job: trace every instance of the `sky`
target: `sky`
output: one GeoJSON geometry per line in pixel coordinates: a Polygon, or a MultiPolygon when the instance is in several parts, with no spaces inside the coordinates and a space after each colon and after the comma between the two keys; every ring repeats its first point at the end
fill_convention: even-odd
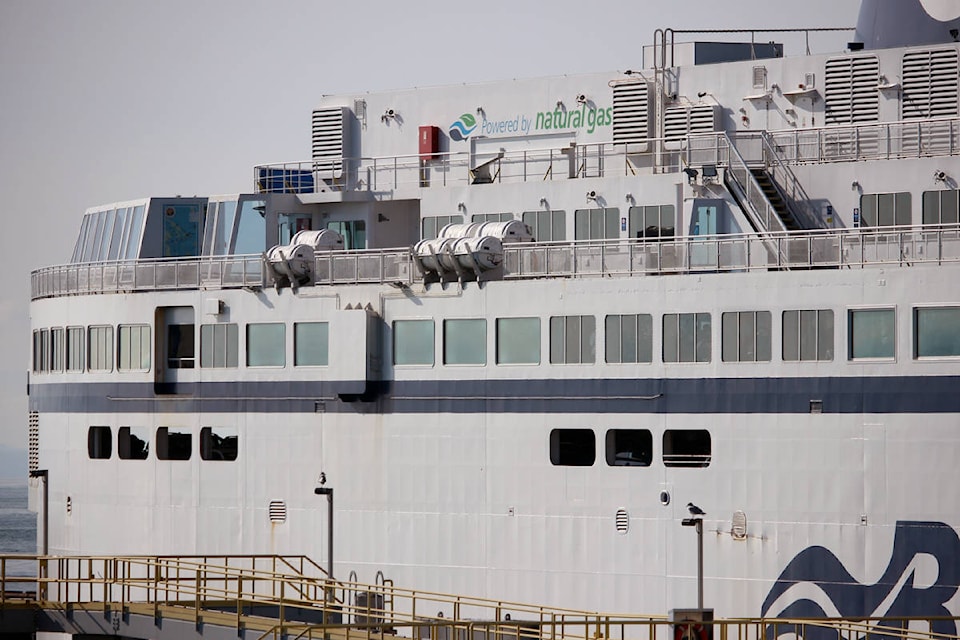
{"type": "MultiPolygon", "coordinates": [[[[801,6],[777,0],[549,0],[489,0],[473,3],[444,0],[312,0],[162,0],[0,0],[0,197],[6,229],[0,233],[0,263],[8,276],[0,304],[0,446],[27,449],[27,373],[30,355],[29,271],[69,261],[84,209],[91,206],[149,196],[222,194],[249,191],[255,164],[309,159],[310,112],[321,95],[641,68],[641,48],[652,43],[654,29],[827,27],[855,26],[860,0],[806,0],[801,6]]],[[[852,34],[836,33],[812,39],[813,51],[840,51],[852,34]]],[[[790,54],[803,54],[803,40],[779,36],[790,54]]]]}

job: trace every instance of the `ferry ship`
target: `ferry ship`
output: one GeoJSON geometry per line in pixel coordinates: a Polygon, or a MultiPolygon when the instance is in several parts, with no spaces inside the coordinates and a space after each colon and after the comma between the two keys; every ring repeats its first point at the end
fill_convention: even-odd
{"type": "MultiPolygon", "coordinates": [[[[70,260],[32,272],[32,360],[29,375],[31,500],[40,517],[38,547],[48,554],[150,554],[307,553],[343,580],[389,580],[410,588],[607,611],[657,613],[698,604],[698,571],[703,571],[702,600],[720,616],[950,616],[960,614],[960,287],[958,35],[960,8],[945,0],[865,0],[845,51],[794,55],[746,30],[738,43],[661,28],[636,70],[322,97],[311,113],[312,157],[302,162],[256,166],[248,193],[208,197],[156,196],[92,207],[85,212],[70,260]]],[[[933,631],[958,633],[949,620],[933,631]]]]}

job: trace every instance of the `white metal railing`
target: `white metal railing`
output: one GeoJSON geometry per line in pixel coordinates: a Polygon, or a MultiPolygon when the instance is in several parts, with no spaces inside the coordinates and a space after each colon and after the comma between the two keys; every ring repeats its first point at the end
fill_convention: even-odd
{"type": "MultiPolygon", "coordinates": [[[[948,225],[847,229],[695,237],[653,240],[625,239],[612,240],[505,244],[504,248],[503,279],[517,279],[551,277],[634,276],[702,272],[756,271],[811,268],[860,268],[885,265],[907,267],[920,264],[960,263],[960,225],[948,225]]],[[[260,255],[235,257],[60,265],[32,272],[32,299],[80,294],[273,286],[273,282],[263,269],[260,255]]],[[[422,277],[409,248],[321,253],[316,258],[314,285],[335,285],[364,283],[410,285],[422,277]]]]}
{"type": "Polygon", "coordinates": [[[342,165],[324,167],[311,161],[283,163],[256,166],[254,173],[255,187],[258,193],[280,192],[307,193],[318,191],[318,184],[329,190],[384,192],[405,188],[495,183],[563,180],[572,178],[632,176],[642,173],[674,173],[680,171],[682,152],[678,150],[656,151],[662,148],[661,140],[651,140],[643,144],[615,144],[611,142],[561,147],[471,154],[467,152],[444,153],[426,161],[416,154],[374,158],[365,157],[345,159],[342,165]]]}
{"type": "Polygon", "coordinates": [[[760,233],[764,235],[774,232],[782,232],[787,230],[783,221],[751,171],[750,167],[735,144],[723,133],[723,139],[721,143],[728,146],[727,158],[729,163],[727,168],[726,177],[734,182],[739,191],[739,198],[744,207],[745,213],[752,218],[760,233]]]}
{"type": "Polygon", "coordinates": [[[763,147],[764,167],[777,187],[785,197],[786,203],[802,228],[807,229],[825,228],[825,225],[811,204],[811,199],[794,173],[785,162],[769,132],[761,131],[760,135],[763,147]]]}

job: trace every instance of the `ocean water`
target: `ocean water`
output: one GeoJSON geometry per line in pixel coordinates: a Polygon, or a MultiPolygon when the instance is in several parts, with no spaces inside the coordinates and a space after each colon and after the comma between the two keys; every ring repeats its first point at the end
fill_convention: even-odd
{"type": "MultiPolygon", "coordinates": [[[[37,517],[27,509],[28,489],[27,485],[8,485],[0,484],[0,555],[19,554],[36,554],[37,526],[37,517]]],[[[6,566],[7,575],[28,576],[36,576],[36,563],[25,561],[7,561],[6,566]]]]}

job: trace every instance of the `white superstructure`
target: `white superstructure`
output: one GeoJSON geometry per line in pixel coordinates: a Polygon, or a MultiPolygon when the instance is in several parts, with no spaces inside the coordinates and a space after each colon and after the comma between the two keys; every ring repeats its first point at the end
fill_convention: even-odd
{"type": "Polygon", "coordinates": [[[335,576],[373,582],[378,572],[406,587],[609,611],[656,613],[697,604],[696,534],[681,525],[690,502],[704,509],[705,602],[720,615],[960,615],[960,190],[957,16],[942,1],[867,2],[851,51],[784,58],[780,44],[674,43],[674,31],[658,32],[643,70],[327,97],[313,110],[311,160],[255,168],[251,193],[207,198],[153,197],[88,209],[71,261],[32,274],[31,464],[36,508],[47,481],[49,552],[60,554],[304,553],[327,563],[326,502],[315,492],[321,473],[335,492],[335,576]],[[916,25],[921,35],[885,49],[890,24],[916,25]]]}

